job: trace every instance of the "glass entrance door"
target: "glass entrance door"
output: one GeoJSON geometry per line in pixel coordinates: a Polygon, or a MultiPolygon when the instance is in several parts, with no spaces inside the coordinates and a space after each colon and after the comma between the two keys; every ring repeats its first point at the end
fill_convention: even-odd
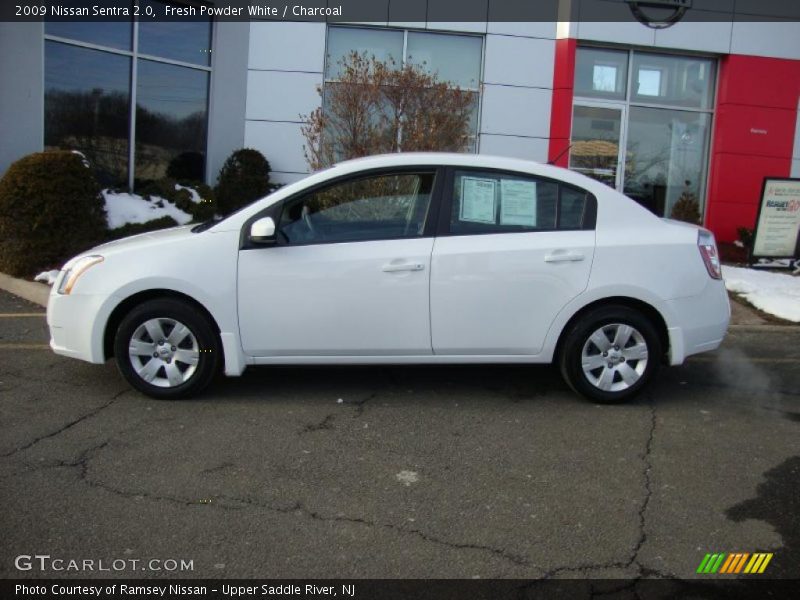
{"type": "Polygon", "coordinates": [[[710,115],[706,113],[633,106],[631,107],[626,139],[626,175],[622,191],[659,216],[672,216],[675,204],[682,199],[682,211],[691,210],[699,215],[702,209],[701,200],[703,194],[710,129],[710,115]]]}
{"type": "Polygon", "coordinates": [[[621,150],[623,146],[623,131],[625,120],[625,105],[599,104],[576,104],[573,109],[572,138],[569,160],[569,168],[598,180],[616,189],[621,189],[623,156],[621,150]]]}

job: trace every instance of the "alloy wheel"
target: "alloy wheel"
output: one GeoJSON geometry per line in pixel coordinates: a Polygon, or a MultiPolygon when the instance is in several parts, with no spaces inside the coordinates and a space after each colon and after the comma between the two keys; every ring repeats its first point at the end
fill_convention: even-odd
{"type": "Polygon", "coordinates": [[[134,330],[129,343],[129,358],[134,370],[141,379],[154,386],[165,388],[176,387],[188,381],[195,373],[200,357],[200,348],[195,334],[184,324],[172,318],[152,318],[143,322],[134,330]]]}
{"type": "Polygon", "coordinates": [[[636,384],[645,372],[648,360],[648,347],[644,337],[636,328],[624,323],[614,323],[604,325],[593,332],[582,346],[581,361],[583,373],[588,381],[595,387],[603,391],[610,392],[624,391],[636,384]]]}

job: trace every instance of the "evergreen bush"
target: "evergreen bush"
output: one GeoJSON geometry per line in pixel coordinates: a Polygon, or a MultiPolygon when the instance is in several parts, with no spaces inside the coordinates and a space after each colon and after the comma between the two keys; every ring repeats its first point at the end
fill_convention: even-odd
{"type": "Polygon", "coordinates": [[[13,163],[0,181],[0,270],[14,276],[31,276],[42,270],[61,267],[65,260],[89,248],[103,240],[107,227],[104,204],[98,184],[91,170],[79,154],[68,151],[49,151],[29,155],[13,163]]]}

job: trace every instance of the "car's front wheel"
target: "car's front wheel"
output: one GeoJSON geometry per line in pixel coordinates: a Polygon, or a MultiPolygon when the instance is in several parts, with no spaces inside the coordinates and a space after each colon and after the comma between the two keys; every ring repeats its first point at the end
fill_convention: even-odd
{"type": "Polygon", "coordinates": [[[570,387],[578,393],[592,400],[603,403],[615,403],[627,401],[641,391],[653,378],[658,368],[662,353],[659,336],[651,321],[639,311],[625,306],[605,306],[592,310],[575,322],[566,333],[559,358],[561,373],[570,387]]]}
{"type": "Polygon", "coordinates": [[[136,389],[154,398],[171,399],[191,396],[200,392],[212,381],[220,366],[220,346],[218,336],[213,325],[203,313],[189,303],[174,298],[161,298],[147,301],[134,308],[122,320],[117,330],[114,343],[116,362],[123,376],[136,389]]]}

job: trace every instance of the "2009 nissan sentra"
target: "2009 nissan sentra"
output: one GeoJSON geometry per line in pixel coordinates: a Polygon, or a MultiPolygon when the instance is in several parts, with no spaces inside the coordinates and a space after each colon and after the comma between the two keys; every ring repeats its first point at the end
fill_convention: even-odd
{"type": "Polygon", "coordinates": [[[578,173],[532,162],[479,155],[407,153],[348,161],[287,186],[220,221],[144,234],[99,246],[67,262],[54,284],[47,311],[54,352],[99,364],[114,356],[123,376],[137,389],[156,398],[185,397],[202,391],[220,370],[234,377],[250,365],[464,363],[555,363],[573,390],[598,402],[618,402],[630,398],[652,380],[660,364],[679,365],[690,355],[718,348],[726,333],[730,312],[713,235],[702,228],[658,218],[622,194],[578,173]]]}

